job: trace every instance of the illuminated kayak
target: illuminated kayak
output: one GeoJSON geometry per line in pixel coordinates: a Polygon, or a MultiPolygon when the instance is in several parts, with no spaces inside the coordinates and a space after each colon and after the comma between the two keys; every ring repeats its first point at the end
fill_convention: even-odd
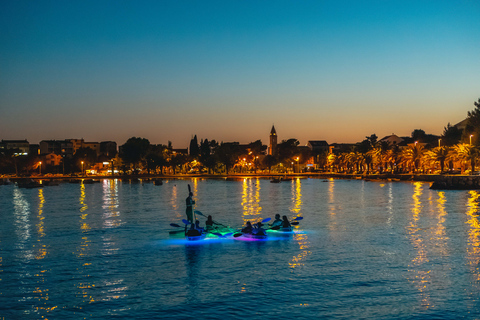
{"type": "Polygon", "coordinates": [[[189,241],[197,241],[205,239],[207,234],[206,233],[202,233],[199,235],[186,235],[186,239],[189,241]]]}
{"type": "Polygon", "coordinates": [[[289,226],[291,227],[279,227],[281,228],[275,231],[279,232],[293,232],[293,227],[289,226]]]}
{"type": "Polygon", "coordinates": [[[245,233],[244,232],[243,237],[251,239],[267,239],[268,236],[265,234],[255,234],[249,233],[245,233]]]}

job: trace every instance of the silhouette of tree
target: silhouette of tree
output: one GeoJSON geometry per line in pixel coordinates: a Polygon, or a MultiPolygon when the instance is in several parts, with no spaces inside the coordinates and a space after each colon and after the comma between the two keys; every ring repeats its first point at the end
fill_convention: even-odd
{"type": "Polygon", "coordinates": [[[477,102],[474,102],[475,108],[474,110],[468,112],[467,123],[463,133],[462,140],[464,142],[470,142],[470,136],[472,135],[471,141],[473,145],[478,146],[480,143],[480,97],[477,102]]]}
{"type": "Polygon", "coordinates": [[[226,174],[228,174],[230,169],[231,169],[237,160],[241,153],[241,151],[237,142],[229,143],[224,143],[222,142],[216,150],[215,152],[215,156],[218,162],[224,165],[226,170],[226,174]]]}
{"type": "Polygon", "coordinates": [[[200,149],[198,143],[197,137],[195,134],[194,138],[191,139],[189,149],[189,154],[192,158],[196,159],[199,157],[200,153],[200,149]]]}
{"type": "Polygon", "coordinates": [[[271,173],[271,167],[277,164],[278,162],[275,156],[271,155],[266,155],[263,159],[262,163],[267,169],[268,167],[269,173],[271,173]]]}
{"type": "Polygon", "coordinates": [[[131,165],[133,168],[133,170],[135,173],[140,163],[145,157],[149,149],[150,144],[148,139],[142,138],[133,137],[128,139],[126,143],[120,147],[120,156],[123,161],[125,165],[131,165]]]}
{"type": "Polygon", "coordinates": [[[286,166],[289,166],[295,156],[299,153],[298,150],[299,141],[297,139],[291,138],[293,139],[283,140],[279,145],[278,143],[277,148],[278,160],[281,162],[286,166]]]}
{"type": "Polygon", "coordinates": [[[447,127],[444,127],[444,129],[443,133],[441,137],[442,141],[443,144],[447,146],[452,146],[460,142],[462,136],[463,130],[459,129],[455,126],[451,126],[450,122],[449,124],[448,122],[447,127]]]}

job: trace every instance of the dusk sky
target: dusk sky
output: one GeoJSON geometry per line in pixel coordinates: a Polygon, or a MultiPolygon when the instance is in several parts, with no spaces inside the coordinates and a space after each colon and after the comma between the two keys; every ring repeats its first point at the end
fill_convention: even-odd
{"type": "Polygon", "coordinates": [[[87,141],[115,141],[120,145],[132,136],[146,138],[152,143],[166,144],[171,140],[175,148],[185,148],[194,134],[200,139],[246,143],[260,139],[267,145],[271,125],[275,125],[279,140],[297,138],[303,146],[310,140],[325,140],[329,143],[355,143],[374,133],[380,138],[393,133],[408,137],[415,128],[440,135],[447,123],[454,124],[464,119],[480,96],[480,1],[405,1],[224,1],[28,1],[2,0],[0,15],[0,139],[27,139],[31,144],[50,139],[83,138],[87,141]]]}

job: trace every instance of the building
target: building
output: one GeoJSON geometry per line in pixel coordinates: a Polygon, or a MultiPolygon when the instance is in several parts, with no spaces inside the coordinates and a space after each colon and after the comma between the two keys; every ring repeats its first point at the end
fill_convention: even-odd
{"type": "Polygon", "coordinates": [[[15,155],[28,155],[30,150],[30,145],[28,141],[26,140],[2,140],[0,144],[0,152],[2,151],[9,150],[13,150],[15,155]]]}
{"type": "Polygon", "coordinates": [[[60,154],[64,156],[73,156],[74,152],[74,144],[69,139],[67,140],[44,140],[40,141],[40,154],[49,154],[51,153],[60,154]]]}
{"type": "Polygon", "coordinates": [[[277,152],[277,138],[276,131],[274,127],[274,125],[272,125],[272,128],[270,134],[270,141],[268,154],[271,155],[275,155],[277,152]]]}
{"type": "Polygon", "coordinates": [[[319,154],[327,152],[329,152],[329,144],[324,140],[310,140],[309,142],[308,140],[307,146],[309,147],[313,154],[319,154]]]}
{"type": "Polygon", "coordinates": [[[112,158],[116,156],[117,154],[117,143],[113,141],[104,141],[100,143],[100,154],[105,156],[109,158],[112,158]]]}
{"type": "Polygon", "coordinates": [[[386,136],[379,140],[380,142],[387,141],[390,146],[394,145],[398,145],[404,141],[406,139],[401,138],[394,134],[388,136],[386,136]]]}

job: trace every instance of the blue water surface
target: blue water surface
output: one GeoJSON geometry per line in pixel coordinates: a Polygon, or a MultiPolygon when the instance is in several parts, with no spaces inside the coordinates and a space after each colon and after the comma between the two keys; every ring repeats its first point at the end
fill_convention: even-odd
{"type": "MultiPolygon", "coordinates": [[[[476,191],[432,191],[428,184],[419,182],[380,182],[347,180],[296,179],[273,184],[266,180],[249,178],[236,181],[198,179],[165,181],[161,187],[145,181],[138,183],[107,179],[95,184],[69,183],[35,189],[19,188],[15,185],[0,186],[0,319],[317,319],[480,319],[480,232],[479,209],[480,193],[476,191]],[[189,183],[192,188],[197,210],[223,224],[239,229],[247,220],[255,222],[278,214],[303,218],[293,234],[281,235],[271,232],[267,241],[244,241],[243,237],[223,239],[214,236],[198,243],[186,241],[181,233],[172,235],[170,223],[182,225],[189,183]]],[[[203,225],[205,217],[197,216],[203,225]]]]}

